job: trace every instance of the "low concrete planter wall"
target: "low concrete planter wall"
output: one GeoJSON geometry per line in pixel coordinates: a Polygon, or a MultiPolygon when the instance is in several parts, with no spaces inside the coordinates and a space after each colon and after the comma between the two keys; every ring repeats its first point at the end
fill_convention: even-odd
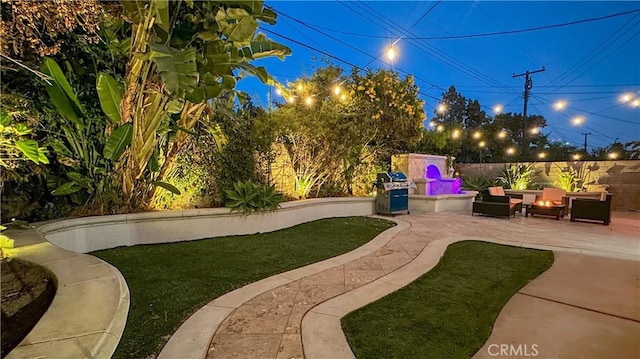
{"type": "Polygon", "coordinates": [[[188,210],[139,213],[71,219],[43,225],[37,229],[52,243],[65,249],[80,253],[85,253],[98,250],[130,245],[174,242],[221,236],[249,234],[272,231],[323,218],[353,216],[366,216],[374,214],[374,197],[346,197],[344,198],[325,198],[296,201],[283,203],[282,208],[272,212],[264,212],[248,215],[233,213],[227,208],[193,209],[188,210]]]}

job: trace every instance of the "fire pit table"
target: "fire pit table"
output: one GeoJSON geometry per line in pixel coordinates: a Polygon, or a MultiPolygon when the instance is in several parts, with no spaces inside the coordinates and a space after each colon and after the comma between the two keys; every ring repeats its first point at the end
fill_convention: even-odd
{"type": "Polygon", "coordinates": [[[536,202],[538,203],[525,204],[525,217],[528,217],[529,215],[534,216],[534,214],[548,216],[553,216],[558,220],[564,217],[564,212],[566,205],[562,204],[555,204],[547,202],[536,202]]]}

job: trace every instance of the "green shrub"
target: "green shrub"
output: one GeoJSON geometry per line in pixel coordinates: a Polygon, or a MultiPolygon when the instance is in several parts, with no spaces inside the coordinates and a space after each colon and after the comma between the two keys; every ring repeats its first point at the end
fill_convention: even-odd
{"type": "Polygon", "coordinates": [[[267,186],[261,185],[257,185],[250,181],[243,182],[239,181],[234,184],[234,190],[225,190],[225,194],[228,199],[226,206],[235,211],[241,212],[247,214],[257,211],[269,211],[277,209],[283,200],[282,195],[277,192],[274,185],[267,186]]]}
{"type": "Polygon", "coordinates": [[[492,179],[487,177],[476,175],[469,176],[463,176],[462,187],[463,189],[481,192],[495,185],[495,181],[492,179]]]}
{"type": "Polygon", "coordinates": [[[558,181],[554,181],[554,185],[568,192],[578,192],[582,190],[584,182],[580,176],[577,170],[573,168],[568,166],[564,168],[557,165],[558,174],[557,172],[558,181]]]}
{"type": "Polygon", "coordinates": [[[525,190],[529,188],[537,174],[534,163],[527,164],[507,164],[502,171],[502,175],[496,179],[498,183],[507,188],[518,190],[525,190]]]}

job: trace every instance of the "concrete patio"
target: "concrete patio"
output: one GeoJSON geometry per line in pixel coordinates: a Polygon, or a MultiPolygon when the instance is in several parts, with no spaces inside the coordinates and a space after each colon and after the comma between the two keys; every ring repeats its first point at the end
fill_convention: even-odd
{"type": "MultiPolygon", "coordinates": [[[[510,300],[499,317],[487,345],[501,343],[535,343],[541,357],[582,357],[595,344],[600,354],[639,354],[640,321],[640,265],[640,212],[615,212],[610,226],[592,223],[572,223],[567,219],[558,221],[547,218],[524,218],[523,214],[511,220],[469,215],[467,211],[435,214],[414,214],[397,217],[398,226],[370,243],[347,254],[266,279],[218,298],[193,315],[173,336],[160,354],[160,358],[170,358],[180,352],[181,357],[210,358],[353,358],[340,327],[340,317],[404,286],[436,265],[448,244],[462,240],[481,240],[518,246],[546,249],[556,252],[557,261],[550,270],[524,288],[510,300]],[[573,339],[565,345],[557,345],[559,336],[573,339]],[[597,335],[605,330],[615,338],[597,335]],[[543,319],[548,315],[556,319],[550,322],[543,319]],[[568,330],[577,325],[579,330],[568,330]]],[[[490,354],[486,346],[476,355],[483,358],[490,354]]]]}

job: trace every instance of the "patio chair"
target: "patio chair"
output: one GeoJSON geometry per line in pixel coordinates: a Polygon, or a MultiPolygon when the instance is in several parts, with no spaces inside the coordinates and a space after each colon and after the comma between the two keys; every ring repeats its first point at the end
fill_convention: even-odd
{"type": "Polygon", "coordinates": [[[502,217],[506,217],[508,218],[513,215],[515,217],[516,210],[521,210],[522,203],[517,204],[513,203],[510,203],[510,196],[493,196],[485,192],[481,201],[474,201],[472,207],[472,217],[474,213],[478,213],[491,216],[502,217]]]}
{"type": "Polygon", "coordinates": [[[603,221],[604,225],[609,225],[611,218],[612,204],[612,195],[605,192],[603,192],[603,198],[598,199],[592,198],[573,198],[570,221],[574,222],[579,219],[593,220],[598,221],[603,221]]]}
{"type": "Polygon", "coordinates": [[[565,190],[558,188],[549,187],[543,189],[541,197],[536,199],[536,202],[540,201],[544,201],[544,202],[548,201],[555,205],[565,205],[565,207],[562,214],[563,216],[568,214],[569,202],[569,198],[565,190]]]}
{"type": "Polygon", "coordinates": [[[504,191],[503,187],[499,186],[495,186],[497,187],[489,187],[488,190],[490,196],[501,196],[509,198],[509,199],[508,203],[513,206],[515,206],[515,211],[517,211],[521,213],[522,209],[523,199],[515,198],[510,197],[512,196],[507,196],[504,191]]]}

